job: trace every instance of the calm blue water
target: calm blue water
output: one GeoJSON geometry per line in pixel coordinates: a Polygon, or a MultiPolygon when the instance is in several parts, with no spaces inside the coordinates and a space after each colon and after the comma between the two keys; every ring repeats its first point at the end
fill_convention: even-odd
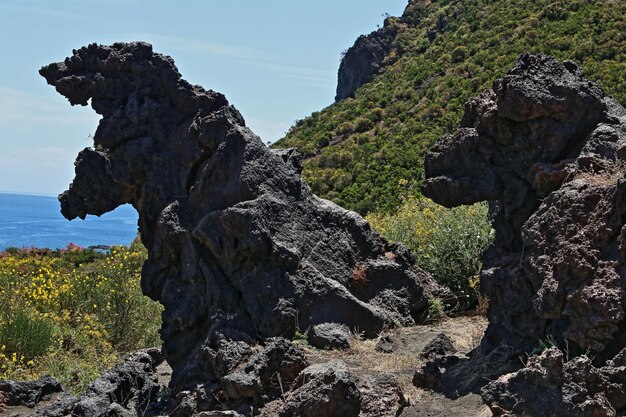
{"type": "Polygon", "coordinates": [[[97,245],[129,245],[137,235],[137,212],[129,205],[122,206],[112,212],[99,217],[89,216],[84,220],[77,219],[69,221],[60,214],[60,205],[56,197],[0,193],[0,250],[9,247],[16,247],[65,248],[69,242],[85,247],[97,245]]]}

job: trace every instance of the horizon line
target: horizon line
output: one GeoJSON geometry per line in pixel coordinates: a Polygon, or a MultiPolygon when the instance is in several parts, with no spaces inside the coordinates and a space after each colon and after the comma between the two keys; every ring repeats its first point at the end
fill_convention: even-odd
{"type": "Polygon", "coordinates": [[[58,195],[54,194],[49,194],[38,192],[34,192],[24,191],[26,192],[18,191],[4,190],[0,190],[0,194],[4,194],[23,195],[35,196],[50,197],[58,197],[58,195]]]}

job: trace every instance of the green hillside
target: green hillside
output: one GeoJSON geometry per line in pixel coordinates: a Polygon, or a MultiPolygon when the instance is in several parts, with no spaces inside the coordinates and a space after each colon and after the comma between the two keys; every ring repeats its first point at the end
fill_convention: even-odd
{"type": "Polygon", "coordinates": [[[418,195],[423,172],[423,155],[435,140],[454,129],[462,116],[464,102],[489,86],[507,71],[520,53],[549,53],[561,59],[570,59],[582,66],[587,77],[598,83],[610,94],[621,102],[626,104],[626,0],[595,0],[444,0],[438,1],[412,0],[402,17],[385,19],[385,28],[396,34],[382,73],[358,90],[355,97],[344,100],[297,122],[274,147],[296,147],[305,155],[304,176],[317,194],[359,212],[393,212],[405,195],[418,195]]]}

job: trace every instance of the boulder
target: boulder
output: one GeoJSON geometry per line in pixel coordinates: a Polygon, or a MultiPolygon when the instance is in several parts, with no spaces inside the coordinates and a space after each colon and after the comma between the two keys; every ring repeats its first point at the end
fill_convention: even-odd
{"type": "Polygon", "coordinates": [[[358,417],[397,417],[403,409],[410,405],[401,388],[395,376],[388,374],[381,374],[379,375],[358,375],[356,382],[361,398],[361,411],[358,417]]]}
{"type": "Polygon", "coordinates": [[[451,355],[457,352],[451,340],[447,335],[443,333],[439,333],[429,342],[425,346],[419,356],[421,360],[422,359],[427,361],[451,355]]]}
{"type": "Polygon", "coordinates": [[[237,403],[248,402],[254,405],[259,405],[284,395],[296,378],[309,364],[302,349],[283,338],[272,338],[260,352],[254,355],[234,372],[228,374],[221,378],[222,393],[226,400],[237,403]]]}
{"type": "Polygon", "coordinates": [[[315,417],[319,416],[336,417],[359,417],[361,406],[361,396],[357,387],[356,381],[343,361],[335,359],[326,363],[311,365],[300,373],[294,382],[291,390],[285,401],[279,416],[284,417],[315,417]]]}
{"type": "Polygon", "coordinates": [[[320,349],[346,349],[350,347],[350,329],[344,325],[336,323],[321,323],[310,328],[308,332],[307,339],[308,343],[313,346],[320,349]]]}
{"type": "Polygon", "coordinates": [[[38,402],[48,399],[51,395],[64,392],[60,383],[54,378],[50,376],[45,376],[40,379],[35,381],[22,381],[0,380],[0,404],[7,406],[25,406],[31,408],[35,406],[38,402]]]}
{"type": "Polygon", "coordinates": [[[538,355],[531,357],[524,368],[516,372],[504,375],[482,388],[481,393],[495,416],[515,416],[519,415],[540,416],[548,415],[558,417],[605,417],[616,416],[616,409],[623,409],[626,405],[626,367],[612,364],[598,368],[594,367],[590,358],[582,355],[567,361],[563,352],[556,348],[549,348],[538,355]]]}
{"type": "Polygon", "coordinates": [[[125,360],[118,364],[98,378],[89,386],[84,394],[79,397],[72,409],[71,415],[79,417],[128,416],[142,415],[145,410],[154,400],[159,390],[158,379],[155,362],[149,354],[144,352],[138,352],[128,356],[125,360]]]}

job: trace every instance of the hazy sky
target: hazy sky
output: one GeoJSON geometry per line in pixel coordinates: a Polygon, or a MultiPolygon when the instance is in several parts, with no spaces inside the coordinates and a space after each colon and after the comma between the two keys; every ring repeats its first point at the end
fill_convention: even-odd
{"type": "Polygon", "coordinates": [[[62,60],[75,49],[90,43],[109,44],[118,41],[142,40],[152,43],[154,50],[173,57],[183,77],[192,83],[221,92],[241,111],[249,126],[266,141],[279,139],[293,122],[332,103],[335,91],[337,70],[341,51],[351,46],[358,35],[375,30],[384,20],[383,14],[401,15],[407,0],[319,0],[315,1],[277,0],[167,1],[151,0],[0,0],[0,145],[0,191],[13,191],[55,195],[66,189],[73,176],[73,162],[78,151],[92,144],[88,136],[95,131],[99,117],[89,108],[73,107],[38,75],[40,66],[62,60]]]}

